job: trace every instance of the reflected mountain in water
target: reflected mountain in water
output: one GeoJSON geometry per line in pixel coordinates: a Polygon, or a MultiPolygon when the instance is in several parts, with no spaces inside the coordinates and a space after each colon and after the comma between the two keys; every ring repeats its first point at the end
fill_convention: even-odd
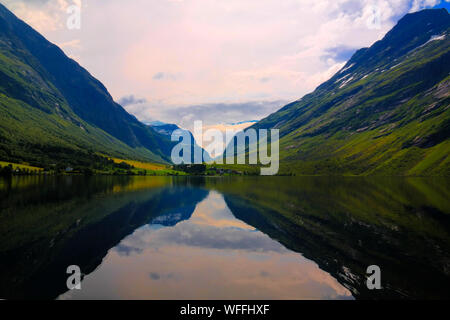
{"type": "Polygon", "coordinates": [[[42,299],[55,298],[67,289],[65,282],[67,278],[66,269],[68,265],[78,265],[84,273],[88,274],[97,268],[109,249],[115,246],[125,237],[141,226],[157,219],[169,221],[173,225],[182,220],[189,218],[196,204],[206,197],[207,191],[190,184],[189,180],[173,181],[165,177],[142,181],[130,179],[114,179],[67,177],[58,180],[40,181],[38,183],[10,185],[6,188],[6,196],[2,196],[1,232],[0,269],[0,296],[4,298],[37,298],[42,299]],[[176,222],[172,214],[177,208],[184,208],[184,212],[176,222]],[[3,207],[4,201],[11,206],[3,207]],[[42,183],[46,188],[41,188],[42,183]],[[191,212],[186,211],[191,208],[191,212]]]}
{"type": "Polygon", "coordinates": [[[306,257],[317,262],[322,269],[328,272],[360,299],[413,298],[448,298],[450,281],[450,210],[448,181],[440,180],[406,179],[312,178],[291,179],[279,177],[263,183],[249,179],[235,180],[218,183],[215,187],[223,193],[228,206],[237,217],[264,232],[290,249],[301,253],[306,257]],[[366,270],[369,265],[379,265],[382,272],[382,290],[368,290],[366,284],[366,270]]]}
{"type": "Polygon", "coordinates": [[[163,228],[153,225],[145,225],[121,241],[119,245],[111,249],[99,267],[85,278],[82,284],[82,290],[69,291],[58,299],[94,299],[100,297],[108,299],[233,299],[240,297],[247,299],[331,299],[351,298],[350,292],[339,284],[333,277],[318,268],[317,264],[286,248],[263,233],[235,218],[227,206],[222,195],[216,192],[210,192],[207,198],[198,204],[190,219],[180,222],[175,227],[163,228]]]}
{"type": "Polygon", "coordinates": [[[450,225],[449,182],[444,180],[402,179],[263,177],[225,178],[143,177],[16,177],[10,180],[0,180],[0,298],[15,299],[30,298],[53,299],[66,292],[67,265],[79,265],[85,276],[82,293],[69,292],[62,298],[163,298],[168,299],[205,297],[209,287],[215,288],[207,296],[211,298],[254,298],[319,299],[348,297],[349,293],[360,299],[397,298],[448,298],[450,281],[450,225]],[[383,290],[369,291],[365,284],[366,268],[373,264],[380,265],[383,290]],[[118,290],[100,290],[117,285],[118,290]]]}

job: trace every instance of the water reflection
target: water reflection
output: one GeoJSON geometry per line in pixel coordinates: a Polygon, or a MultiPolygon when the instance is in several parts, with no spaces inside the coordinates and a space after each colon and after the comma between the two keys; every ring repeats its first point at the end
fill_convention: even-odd
{"type": "Polygon", "coordinates": [[[415,179],[357,179],[264,177],[246,178],[94,177],[22,177],[0,182],[0,298],[123,299],[321,299],[356,298],[444,298],[449,296],[450,249],[450,210],[448,181],[415,179]],[[73,264],[79,265],[85,274],[81,291],[66,292],[66,267],[73,264]],[[365,270],[371,263],[381,266],[383,290],[370,292],[365,285],[365,270]]]}
{"type": "Polygon", "coordinates": [[[212,191],[205,200],[198,204],[191,218],[180,222],[170,229],[150,224],[138,229],[131,235],[126,238],[116,247],[110,250],[100,267],[83,281],[83,290],[69,292],[60,298],[97,298],[120,299],[124,298],[141,299],[230,299],[238,297],[249,299],[305,299],[316,299],[346,297],[350,296],[350,292],[344,288],[332,277],[318,268],[316,264],[285,248],[280,244],[252,227],[236,219],[226,205],[222,196],[212,191]]]}

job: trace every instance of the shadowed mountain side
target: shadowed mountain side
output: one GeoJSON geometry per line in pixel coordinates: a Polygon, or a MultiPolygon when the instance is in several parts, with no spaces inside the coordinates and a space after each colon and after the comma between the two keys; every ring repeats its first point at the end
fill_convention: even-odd
{"type": "Polygon", "coordinates": [[[170,154],[173,144],[167,137],[158,133],[141,123],[115,102],[103,84],[92,76],[76,62],[65,55],[61,49],[50,42],[0,4],[0,158],[11,159],[32,160],[36,158],[48,161],[65,159],[67,153],[98,152],[135,159],[141,159],[159,162],[170,162],[170,154]],[[54,159],[46,159],[50,154],[54,159]]]}
{"type": "MultiPolygon", "coordinates": [[[[143,183],[144,178],[139,182],[129,180],[119,185],[110,183],[98,184],[97,192],[89,193],[82,191],[83,181],[76,179],[64,187],[64,181],[55,184],[55,188],[48,188],[48,201],[43,201],[42,194],[37,198],[41,199],[40,203],[35,203],[32,199],[24,202],[28,204],[23,210],[15,208],[13,217],[7,207],[2,209],[4,214],[0,218],[0,258],[2,262],[0,272],[0,297],[8,299],[53,299],[67,291],[66,283],[67,275],[66,270],[69,265],[78,265],[86,276],[100,264],[110,248],[114,247],[124,238],[142,225],[164,221],[166,225],[174,225],[181,221],[189,219],[197,203],[203,200],[208,194],[206,190],[191,186],[189,180],[174,182],[168,178],[158,178],[146,179],[150,184],[143,183]],[[64,194],[78,189],[79,194],[64,194]],[[53,197],[56,188],[60,197],[53,197]],[[20,230],[29,230],[23,234],[20,230]],[[30,210],[30,204],[34,209],[30,210]]],[[[25,193],[16,196],[17,202],[11,199],[10,205],[17,205],[18,201],[24,201],[25,193]]]]}
{"type": "Polygon", "coordinates": [[[400,181],[351,179],[347,180],[281,178],[277,180],[231,180],[227,183],[208,186],[223,192],[226,203],[236,217],[280,242],[289,249],[302,253],[305,257],[314,261],[324,270],[330,273],[358,299],[415,298],[424,299],[449,297],[448,287],[450,283],[450,261],[447,255],[450,249],[450,209],[448,205],[448,182],[438,181],[430,184],[420,179],[400,181]],[[383,290],[369,291],[366,285],[366,267],[376,264],[381,268],[383,290]]]}

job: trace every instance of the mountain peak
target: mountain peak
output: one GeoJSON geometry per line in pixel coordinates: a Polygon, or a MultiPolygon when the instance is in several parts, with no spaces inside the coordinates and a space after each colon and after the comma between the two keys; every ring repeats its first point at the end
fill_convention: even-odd
{"type": "Polygon", "coordinates": [[[304,174],[326,174],[330,172],[398,175],[421,174],[450,175],[450,166],[445,161],[448,149],[450,114],[448,108],[450,81],[450,15],[444,9],[432,9],[410,14],[402,18],[385,37],[368,48],[358,50],[341,70],[311,93],[257,123],[253,128],[276,128],[280,130],[280,159],[285,163],[279,169],[304,174]]]}
{"type": "Polygon", "coordinates": [[[395,26],[380,40],[374,43],[371,47],[358,50],[341,70],[329,81],[317,87],[321,89],[326,88],[338,79],[346,74],[353,73],[357,70],[366,73],[377,68],[383,68],[393,63],[400,58],[425,44],[434,37],[442,35],[449,32],[450,28],[450,15],[446,9],[426,9],[418,12],[408,14],[401,18],[395,26]]]}
{"type": "Polygon", "coordinates": [[[426,34],[433,31],[440,32],[450,27],[450,15],[446,9],[426,9],[416,12],[407,14],[399,20],[397,24],[385,37],[385,39],[396,38],[400,36],[409,37],[419,36],[422,34],[426,34]]]}
{"type": "Polygon", "coordinates": [[[406,15],[399,20],[399,22],[408,21],[410,22],[413,19],[425,19],[446,18],[450,18],[450,14],[448,12],[445,8],[439,8],[435,9],[424,9],[419,11],[406,14],[406,15]]]}

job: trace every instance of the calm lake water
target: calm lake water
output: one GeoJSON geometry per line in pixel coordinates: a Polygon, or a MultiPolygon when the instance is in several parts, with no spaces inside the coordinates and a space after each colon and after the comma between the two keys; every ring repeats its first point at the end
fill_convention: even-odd
{"type": "Polygon", "coordinates": [[[73,177],[17,177],[0,181],[0,298],[9,299],[37,298],[44,299],[335,299],[450,298],[450,182],[446,179],[395,178],[390,179],[360,178],[242,177],[219,178],[147,177],[73,177]],[[83,273],[82,290],[67,291],[67,270],[69,265],[78,265],[83,273]],[[377,264],[381,269],[382,290],[368,290],[366,284],[366,268],[377,264]]]}

